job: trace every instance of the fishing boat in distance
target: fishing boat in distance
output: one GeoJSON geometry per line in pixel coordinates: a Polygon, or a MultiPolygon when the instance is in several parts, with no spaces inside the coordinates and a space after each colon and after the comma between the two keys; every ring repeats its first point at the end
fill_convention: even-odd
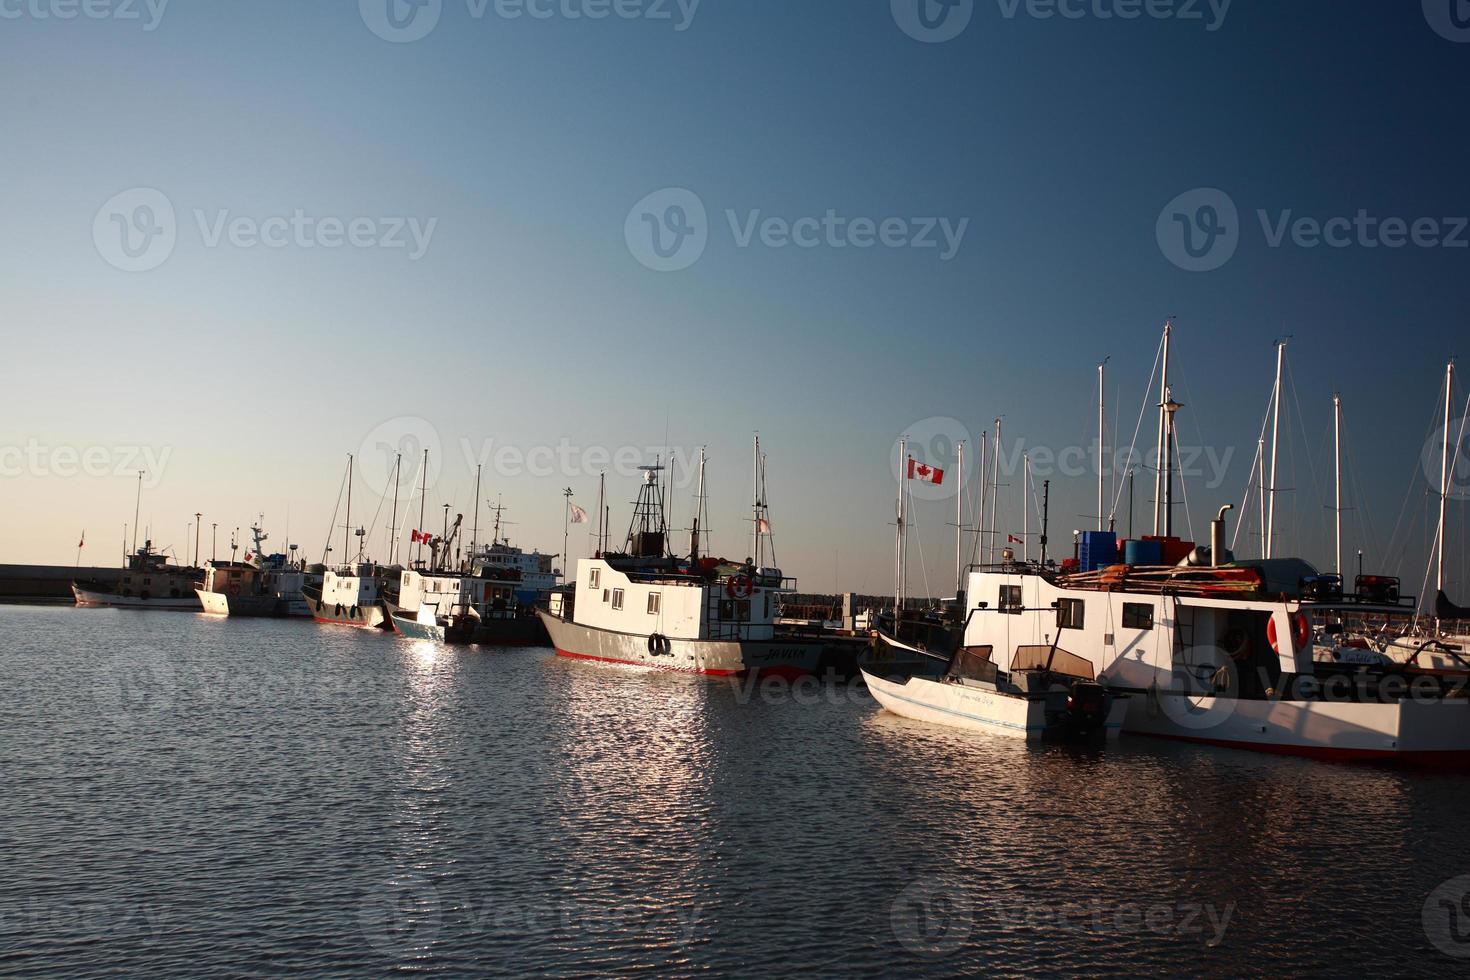
{"type": "Polygon", "coordinates": [[[391,629],[391,623],[382,602],[384,580],[394,576],[395,570],[382,568],[367,558],[364,549],[366,530],[361,527],[353,528],[351,519],[352,483],[354,458],[349,454],[345,482],[347,507],[346,522],[343,526],[343,554],[356,554],[354,558],[334,568],[324,567],[320,586],[308,584],[302,588],[302,596],[313,619],[318,623],[372,629],[391,629]],[[357,542],[354,551],[349,535],[355,535],[357,542]]]}
{"type": "MultiPolygon", "coordinates": [[[[776,568],[728,561],[704,555],[700,537],[708,525],[704,504],[705,461],[701,454],[698,500],[688,557],[676,557],[669,552],[662,465],[642,466],[643,478],[623,553],[613,555],[600,548],[596,558],[578,560],[575,590],[552,593],[549,610],[538,612],[560,657],[719,676],[771,675],[789,677],[819,673],[828,648],[820,639],[784,638],[775,630],[780,596],[796,586],[776,568]]],[[[755,535],[769,532],[765,518],[756,516],[755,535]]]]}
{"type": "MultiPolygon", "coordinates": [[[[251,527],[253,546],[246,554],[244,561],[206,561],[204,582],[197,592],[205,613],[220,616],[253,617],[311,617],[311,611],[301,591],[308,586],[320,588],[323,574],[303,568],[283,553],[263,554],[263,546],[268,537],[257,524],[251,527]]],[[[289,550],[294,553],[294,544],[289,550]]]]}
{"type": "Polygon", "coordinates": [[[125,568],[115,585],[88,580],[74,581],[72,585],[76,606],[185,611],[199,611],[201,607],[196,591],[201,581],[201,571],[171,564],[167,556],[154,550],[151,540],[145,540],[144,544],[127,558],[125,568]]]}

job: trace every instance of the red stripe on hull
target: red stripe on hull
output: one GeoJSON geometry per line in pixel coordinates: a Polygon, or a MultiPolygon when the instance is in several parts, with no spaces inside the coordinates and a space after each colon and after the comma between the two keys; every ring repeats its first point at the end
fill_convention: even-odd
{"type": "Polygon", "coordinates": [[[1408,751],[1358,749],[1322,746],[1301,746],[1216,739],[1194,736],[1144,732],[1126,732],[1132,734],[1225,748],[1246,750],[1276,755],[1295,756],[1342,763],[1384,763],[1433,768],[1470,769],[1470,750],[1408,751]]]}

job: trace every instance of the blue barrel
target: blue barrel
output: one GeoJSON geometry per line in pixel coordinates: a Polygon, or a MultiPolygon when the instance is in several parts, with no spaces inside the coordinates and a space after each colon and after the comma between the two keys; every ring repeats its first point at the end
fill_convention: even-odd
{"type": "Polygon", "coordinates": [[[1125,543],[1125,562],[1130,565],[1156,566],[1163,564],[1162,547],[1161,541],[1156,540],[1130,540],[1125,543]]]}

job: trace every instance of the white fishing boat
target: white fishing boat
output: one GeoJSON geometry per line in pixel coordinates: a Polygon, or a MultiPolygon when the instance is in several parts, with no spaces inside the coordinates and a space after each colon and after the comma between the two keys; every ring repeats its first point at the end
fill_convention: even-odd
{"type": "Polygon", "coordinates": [[[364,550],[365,528],[352,526],[351,519],[352,483],[354,459],[349,454],[344,484],[347,504],[346,521],[343,526],[343,554],[355,554],[355,558],[334,568],[324,568],[320,586],[308,584],[302,588],[302,596],[313,619],[318,623],[372,629],[391,629],[391,623],[382,602],[384,581],[396,576],[397,569],[381,567],[369,559],[364,550]],[[349,534],[355,535],[357,542],[354,549],[349,534]]]}
{"type": "Polygon", "coordinates": [[[298,566],[284,554],[263,555],[262,547],[268,537],[259,526],[252,526],[253,550],[247,551],[244,561],[209,561],[205,567],[205,581],[196,592],[206,614],[221,616],[252,617],[308,617],[313,615],[301,591],[309,585],[320,587],[321,576],[298,566]]]}
{"type": "MultiPolygon", "coordinates": [[[[552,593],[549,611],[538,611],[558,655],[571,658],[717,676],[776,675],[790,677],[818,673],[829,648],[821,639],[782,638],[775,629],[780,595],[795,589],[794,580],[784,578],[779,569],[756,564],[761,549],[756,546],[751,563],[733,563],[703,555],[700,535],[708,525],[704,513],[704,459],[700,465],[699,506],[692,531],[689,558],[676,558],[669,553],[661,465],[643,467],[644,478],[624,552],[578,561],[575,591],[552,593]]],[[[757,478],[756,543],[769,534],[757,478]]]]}
{"type": "Polygon", "coordinates": [[[74,581],[71,586],[77,607],[108,607],[144,610],[199,611],[201,606],[195,591],[199,584],[201,571],[171,564],[166,555],[155,552],[151,541],[147,541],[127,558],[125,567],[115,583],[86,580],[74,581]]]}

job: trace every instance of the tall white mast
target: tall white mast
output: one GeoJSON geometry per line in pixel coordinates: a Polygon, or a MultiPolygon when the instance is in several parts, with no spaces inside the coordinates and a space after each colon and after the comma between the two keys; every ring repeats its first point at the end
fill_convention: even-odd
{"type": "Polygon", "coordinates": [[[753,528],[752,561],[757,568],[762,565],[761,556],[760,525],[761,512],[760,499],[760,447],[758,433],[755,433],[753,443],[753,528]]]}
{"type": "Polygon", "coordinates": [[[1030,494],[1030,470],[1029,453],[1024,453],[1023,458],[1023,497],[1022,501],[1023,513],[1023,561],[1029,565],[1029,542],[1030,536],[1029,532],[1030,494]]]}
{"type": "Polygon", "coordinates": [[[993,496],[990,511],[990,535],[987,543],[989,551],[989,564],[994,562],[996,539],[996,530],[998,525],[999,495],[999,480],[1002,457],[1002,421],[1000,417],[995,420],[996,430],[995,455],[993,465],[992,492],[993,496]]]}
{"type": "Polygon", "coordinates": [[[905,522],[904,485],[907,472],[908,458],[906,447],[906,436],[900,440],[899,451],[897,510],[895,554],[895,634],[903,607],[905,586],[904,577],[904,544],[905,522]]]}
{"type": "Polygon", "coordinates": [[[1334,450],[1335,472],[1335,569],[1340,581],[1343,577],[1342,554],[1342,476],[1341,431],[1342,414],[1340,394],[1334,393],[1333,399],[1334,407],[1334,450]]]}
{"type": "MultiPolygon", "coordinates": [[[[1449,486],[1451,437],[1450,432],[1454,376],[1454,361],[1450,360],[1446,367],[1445,396],[1444,433],[1442,448],[1442,470],[1439,505],[1439,519],[1437,535],[1437,570],[1436,579],[1437,595],[1444,592],[1445,584],[1445,554],[1446,508],[1449,486]]],[[[1441,624],[1437,614],[1436,619],[1436,629],[1440,628],[1441,624]]],[[[1438,598],[1436,598],[1436,612],[1438,612],[1438,598]]]]}
{"type": "Polygon", "coordinates": [[[1156,451],[1155,489],[1154,500],[1154,536],[1160,535],[1163,527],[1163,513],[1166,475],[1167,431],[1167,412],[1163,405],[1167,400],[1170,347],[1172,328],[1172,320],[1166,320],[1163,337],[1161,378],[1161,392],[1165,393],[1161,401],[1158,425],[1158,443],[1156,451]]]}
{"type": "Polygon", "coordinates": [[[963,536],[964,524],[963,515],[964,443],[962,439],[957,443],[956,482],[956,587],[956,595],[957,601],[964,590],[963,565],[963,536]]]}
{"type": "Polygon", "coordinates": [[[1097,466],[1097,527],[1099,531],[1105,530],[1104,498],[1105,492],[1104,474],[1105,470],[1105,361],[1098,364],[1098,421],[1097,466]]]}
{"type": "Polygon", "coordinates": [[[706,454],[705,447],[701,447],[698,472],[698,485],[694,520],[692,524],[690,542],[691,561],[698,562],[701,555],[701,523],[705,510],[705,482],[706,454]]]}
{"type": "Polygon", "coordinates": [[[987,510],[987,482],[986,471],[988,460],[988,433],[982,430],[981,437],[981,447],[978,470],[981,481],[981,490],[976,531],[976,543],[977,556],[983,565],[983,546],[985,533],[987,510]]]}
{"type": "Polygon", "coordinates": [[[1256,467],[1256,472],[1258,503],[1260,514],[1261,554],[1263,559],[1267,557],[1266,548],[1266,526],[1267,516],[1264,436],[1259,436],[1258,441],[1258,451],[1256,467]]]}
{"type": "Polygon", "coordinates": [[[1274,518],[1277,488],[1277,471],[1279,459],[1279,431],[1282,378],[1286,341],[1282,340],[1277,342],[1277,362],[1273,401],[1273,413],[1271,466],[1269,480],[1267,514],[1264,553],[1267,559],[1272,558],[1274,553],[1274,518]]]}

